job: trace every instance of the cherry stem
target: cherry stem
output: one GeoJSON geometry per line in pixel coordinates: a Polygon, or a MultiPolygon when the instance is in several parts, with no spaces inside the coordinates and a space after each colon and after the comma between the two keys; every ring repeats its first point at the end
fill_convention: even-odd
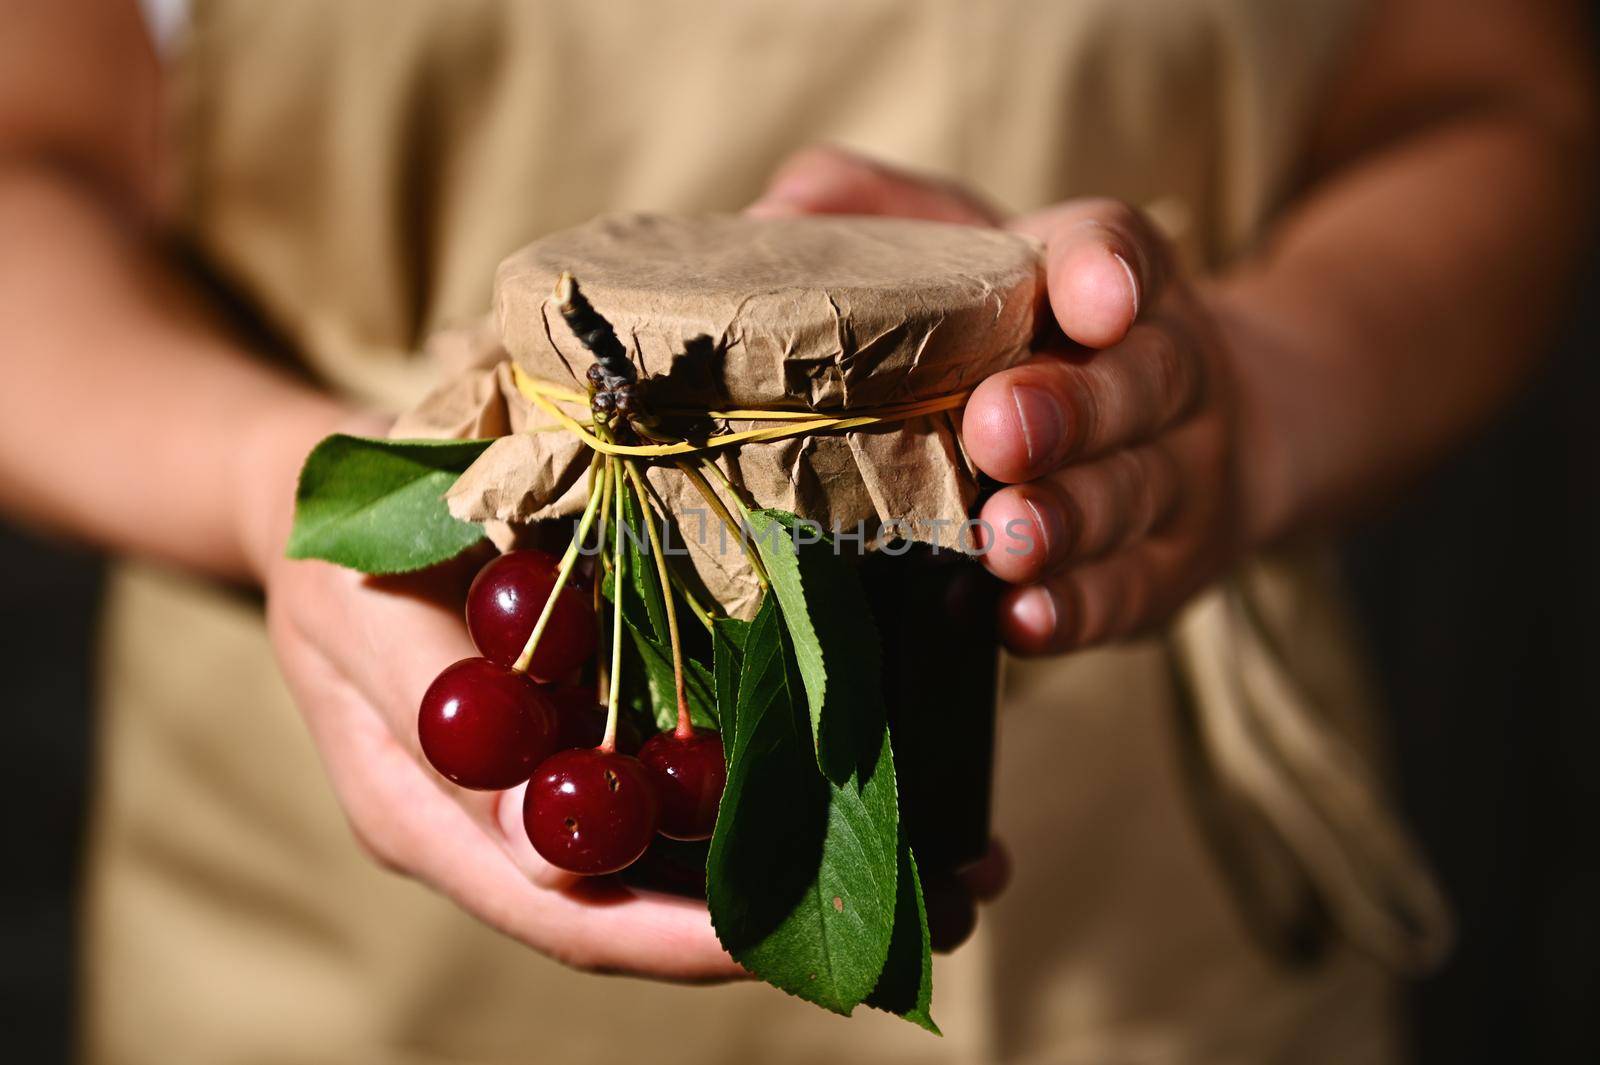
{"type": "Polygon", "coordinates": [[[674,568],[669,567],[669,576],[673,586],[685,599],[694,615],[700,622],[709,634],[714,634],[716,613],[701,602],[674,568]]]}
{"type": "MultiPolygon", "coordinates": [[[[714,634],[717,612],[706,606],[679,573],[677,567],[673,566],[668,559],[668,578],[675,589],[681,594],[695,616],[709,634],[714,634]]],[[[647,505],[652,506],[665,527],[669,519],[670,509],[660,497],[655,488],[645,477],[642,483],[647,505]]]]}
{"type": "Polygon", "coordinates": [[[623,618],[623,600],[627,562],[624,550],[624,500],[626,485],[622,482],[618,460],[610,457],[607,461],[608,472],[615,488],[615,536],[612,603],[613,613],[612,652],[606,728],[599,750],[608,753],[615,752],[620,688],[623,618]]]}
{"type": "MultiPolygon", "coordinates": [[[[740,544],[741,548],[754,572],[761,590],[765,592],[769,586],[769,577],[759,556],[744,535],[744,528],[734,518],[726,506],[700,471],[690,462],[679,460],[676,464],[691,482],[719,519],[740,544]]],[[[748,519],[748,512],[738,495],[713,461],[705,460],[705,465],[715,472],[744,516],[748,519]]]]}
{"type": "Polygon", "coordinates": [[[662,586],[674,672],[674,679],[678,718],[676,734],[680,739],[688,739],[692,734],[693,728],[685,692],[684,668],[675,603],[675,596],[664,550],[656,530],[653,513],[645,486],[635,463],[623,459],[624,468],[639,499],[642,521],[646,528],[662,586]]]}
{"type": "MultiPolygon", "coordinates": [[[[598,545],[597,563],[593,583],[593,609],[597,635],[596,647],[604,647],[606,643],[605,619],[603,607],[603,580],[608,561],[605,545],[614,483],[607,462],[597,455],[596,460],[602,471],[602,495],[598,513],[596,537],[598,545]]],[[[597,702],[605,704],[609,688],[610,670],[603,656],[598,661],[596,672],[597,702]]]]}
{"type": "Polygon", "coordinates": [[[511,668],[520,673],[526,673],[530,667],[534,653],[553,612],[557,598],[566,584],[576,563],[582,543],[587,537],[600,503],[606,476],[602,473],[597,484],[595,473],[600,464],[597,458],[590,466],[591,485],[588,500],[577,530],[561,559],[556,579],[549,593],[537,620],[521,653],[511,668]]]}

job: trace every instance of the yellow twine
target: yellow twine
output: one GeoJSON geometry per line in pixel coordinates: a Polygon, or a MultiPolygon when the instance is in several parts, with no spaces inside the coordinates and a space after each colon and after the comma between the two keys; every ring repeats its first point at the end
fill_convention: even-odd
{"type": "Polygon", "coordinates": [[[588,406],[588,395],[535,379],[513,364],[513,377],[519,391],[531,402],[559,421],[562,427],[580,438],[593,450],[612,456],[665,457],[700,453],[736,444],[771,441],[825,431],[838,431],[898,421],[958,408],[966,402],[971,390],[914,402],[869,408],[866,412],[836,416],[800,411],[750,409],[685,411],[668,409],[664,414],[732,420],[782,421],[788,424],[709,436],[699,442],[687,441],[653,444],[625,445],[602,439],[550,401],[557,400],[588,406]]]}

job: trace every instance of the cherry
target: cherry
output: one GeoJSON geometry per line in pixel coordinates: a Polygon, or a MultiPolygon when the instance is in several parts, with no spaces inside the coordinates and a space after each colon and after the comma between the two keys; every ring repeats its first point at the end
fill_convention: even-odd
{"type": "MultiPolygon", "coordinates": [[[[556,709],[559,722],[559,749],[598,747],[603,740],[607,719],[607,708],[596,701],[591,685],[560,685],[543,688],[544,692],[556,709]]],[[[642,742],[638,729],[627,716],[619,717],[615,747],[624,754],[637,754],[642,742]]]]}
{"type": "Polygon", "coordinates": [[[540,763],[530,781],[524,801],[524,825],[537,852],[555,867],[582,875],[600,875],[617,872],[635,862],[644,852],[657,832],[661,806],[652,776],[634,757],[596,749],[561,750],[540,763]]]}
{"type": "Polygon", "coordinates": [[[638,861],[621,873],[624,883],[648,890],[702,901],[706,898],[707,886],[706,870],[709,845],[705,841],[683,842],[658,835],[638,861]]]}
{"type": "Polygon", "coordinates": [[[639,753],[639,761],[653,774],[661,800],[661,834],[671,839],[698,840],[707,838],[712,834],[726,777],[723,747],[718,732],[695,727],[686,737],[671,731],[660,733],[647,740],[639,753]]]}
{"type": "Polygon", "coordinates": [[[483,658],[468,658],[447,667],[431,684],[423,696],[418,718],[418,732],[423,753],[439,773],[460,786],[480,790],[503,790],[526,781],[538,764],[558,748],[558,719],[554,707],[531,678],[483,658]]]}
{"type": "MultiPolygon", "coordinates": [[[[503,554],[483,567],[469,589],[466,612],[468,630],[478,650],[490,660],[509,667],[517,661],[555,583],[559,562],[553,555],[528,548],[503,554]]],[[[541,636],[528,671],[535,679],[549,681],[567,676],[589,659],[594,651],[596,636],[591,606],[586,593],[570,581],[557,596],[553,612],[541,636]]]]}

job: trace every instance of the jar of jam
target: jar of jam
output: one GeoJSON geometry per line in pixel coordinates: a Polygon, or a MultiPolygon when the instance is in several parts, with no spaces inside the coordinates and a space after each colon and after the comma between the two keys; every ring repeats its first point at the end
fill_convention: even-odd
{"type": "Polygon", "coordinates": [[[902,822],[906,825],[920,869],[926,872],[952,871],[977,861],[986,852],[989,840],[999,662],[997,612],[1000,584],[977,560],[956,550],[937,550],[924,544],[901,544],[865,557],[860,572],[883,644],[883,688],[894,750],[902,822]]]}

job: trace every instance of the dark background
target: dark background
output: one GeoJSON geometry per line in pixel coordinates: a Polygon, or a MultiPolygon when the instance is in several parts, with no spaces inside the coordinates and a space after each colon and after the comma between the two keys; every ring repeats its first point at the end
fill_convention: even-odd
{"type": "MultiPolygon", "coordinates": [[[[1352,540],[1345,551],[1352,588],[1389,706],[1405,804],[1458,909],[1462,942],[1444,970],[1411,988],[1409,1010],[1418,1065],[1600,1062],[1600,830],[1600,613],[1600,308],[1599,260],[1581,285],[1573,317],[1540,381],[1480,438],[1352,540]]],[[[94,621],[103,568],[97,557],[0,526],[0,702],[7,731],[0,745],[0,869],[0,1057],[44,1065],[68,1060],[76,893],[93,737],[90,719],[94,621]]]]}
{"type": "Polygon", "coordinates": [[[1600,830],[1600,618],[1600,424],[1594,410],[1600,391],[1600,264],[1597,256],[1581,286],[1582,297],[1545,377],[1492,429],[1348,547],[1348,568],[1389,707],[1405,804],[1457,908],[1462,941],[1448,967],[1413,989],[1410,1005],[1422,1065],[1600,1062],[1600,830]]]}

